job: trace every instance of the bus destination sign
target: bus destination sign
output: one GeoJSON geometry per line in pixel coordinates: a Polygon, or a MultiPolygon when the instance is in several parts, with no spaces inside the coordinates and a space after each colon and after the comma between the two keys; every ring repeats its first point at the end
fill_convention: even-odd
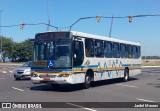
{"type": "Polygon", "coordinates": [[[70,32],[49,32],[45,33],[41,33],[36,35],[36,39],[46,39],[44,40],[50,39],[54,39],[65,38],[69,38],[70,36],[70,32]]]}

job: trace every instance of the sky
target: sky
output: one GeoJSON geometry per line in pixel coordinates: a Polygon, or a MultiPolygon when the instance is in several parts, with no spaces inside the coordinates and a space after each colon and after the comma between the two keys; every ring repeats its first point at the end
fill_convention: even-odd
{"type": "MultiPolygon", "coordinates": [[[[27,24],[48,23],[48,18],[50,18],[51,25],[60,27],[59,30],[69,30],[68,26],[74,23],[78,19],[83,17],[102,16],[108,17],[129,16],[139,15],[154,14],[160,14],[160,0],[0,0],[1,19],[1,26],[18,25],[22,23],[27,24]]],[[[111,36],[113,38],[119,39],[136,42],[140,42],[142,46],[142,56],[160,56],[160,16],[156,17],[133,18],[133,22],[129,23],[129,18],[117,19],[113,19],[112,31],[111,36]]],[[[111,21],[110,17],[106,19],[102,17],[99,23],[96,18],[93,19],[86,19],[80,21],[72,27],[72,30],[77,31],[98,35],[104,36],[108,37],[109,35],[111,21]]],[[[0,27],[0,34],[7,37],[11,37],[15,42],[20,42],[25,40],[29,38],[34,38],[35,34],[40,32],[44,32],[48,29],[46,25],[25,25],[22,31],[19,26],[13,27],[0,27]]],[[[55,28],[51,27],[50,26],[49,31],[55,31],[55,28]]]]}

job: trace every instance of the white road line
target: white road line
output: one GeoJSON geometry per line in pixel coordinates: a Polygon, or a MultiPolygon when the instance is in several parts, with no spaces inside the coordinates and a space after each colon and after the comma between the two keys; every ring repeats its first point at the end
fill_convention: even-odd
{"type": "Polygon", "coordinates": [[[11,88],[21,91],[25,91],[24,90],[14,87],[11,88]]]}
{"type": "Polygon", "coordinates": [[[136,98],[138,100],[148,102],[154,102],[156,101],[152,101],[144,99],[136,98]]]}
{"type": "Polygon", "coordinates": [[[67,104],[81,108],[86,109],[84,110],[94,111],[98,111],[90,108],[85,108],[85,107],[74,104],[70,103],[65,103],[67,104]]]}
{"type": "Polygon", "coordinates": [[[2,73],[8,73],[6,71],[2,71],[2,73]]]}
{"type": "Polygon", "coordinates": [[[139,87],[129,85],[119,84],[115,84],[118,85],[128,87],[134,88],[138,88],[139,87]]]}

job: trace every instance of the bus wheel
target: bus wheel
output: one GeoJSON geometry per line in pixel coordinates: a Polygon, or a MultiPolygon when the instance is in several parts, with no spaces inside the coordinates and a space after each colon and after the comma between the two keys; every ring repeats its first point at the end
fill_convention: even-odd
{"type": "Polygon", "coordinates": [[[123,77],[124,82],[127,82],[129,79],[129,71],[130,70],[126,69],[124,71],[124,79],[123,77]]]}
{"type": "Polygon", "coordinates": [[[92,79],[90,75],[88,73],[85,77],[84,88],[86,89],[90,88],[91,84],[91,79],[92,79]]]}

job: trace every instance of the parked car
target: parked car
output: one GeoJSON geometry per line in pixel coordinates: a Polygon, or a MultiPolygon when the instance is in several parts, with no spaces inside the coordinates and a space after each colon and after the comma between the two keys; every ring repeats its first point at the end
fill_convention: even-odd
{"type": "Polygon", "coordinates": [[[15,69],[14,73],[14,77],[16,80],[25,79],[30,79],[31,77],[31,63],[33,62],[29,61],[25,63],[21,66],[15,69]]]}

